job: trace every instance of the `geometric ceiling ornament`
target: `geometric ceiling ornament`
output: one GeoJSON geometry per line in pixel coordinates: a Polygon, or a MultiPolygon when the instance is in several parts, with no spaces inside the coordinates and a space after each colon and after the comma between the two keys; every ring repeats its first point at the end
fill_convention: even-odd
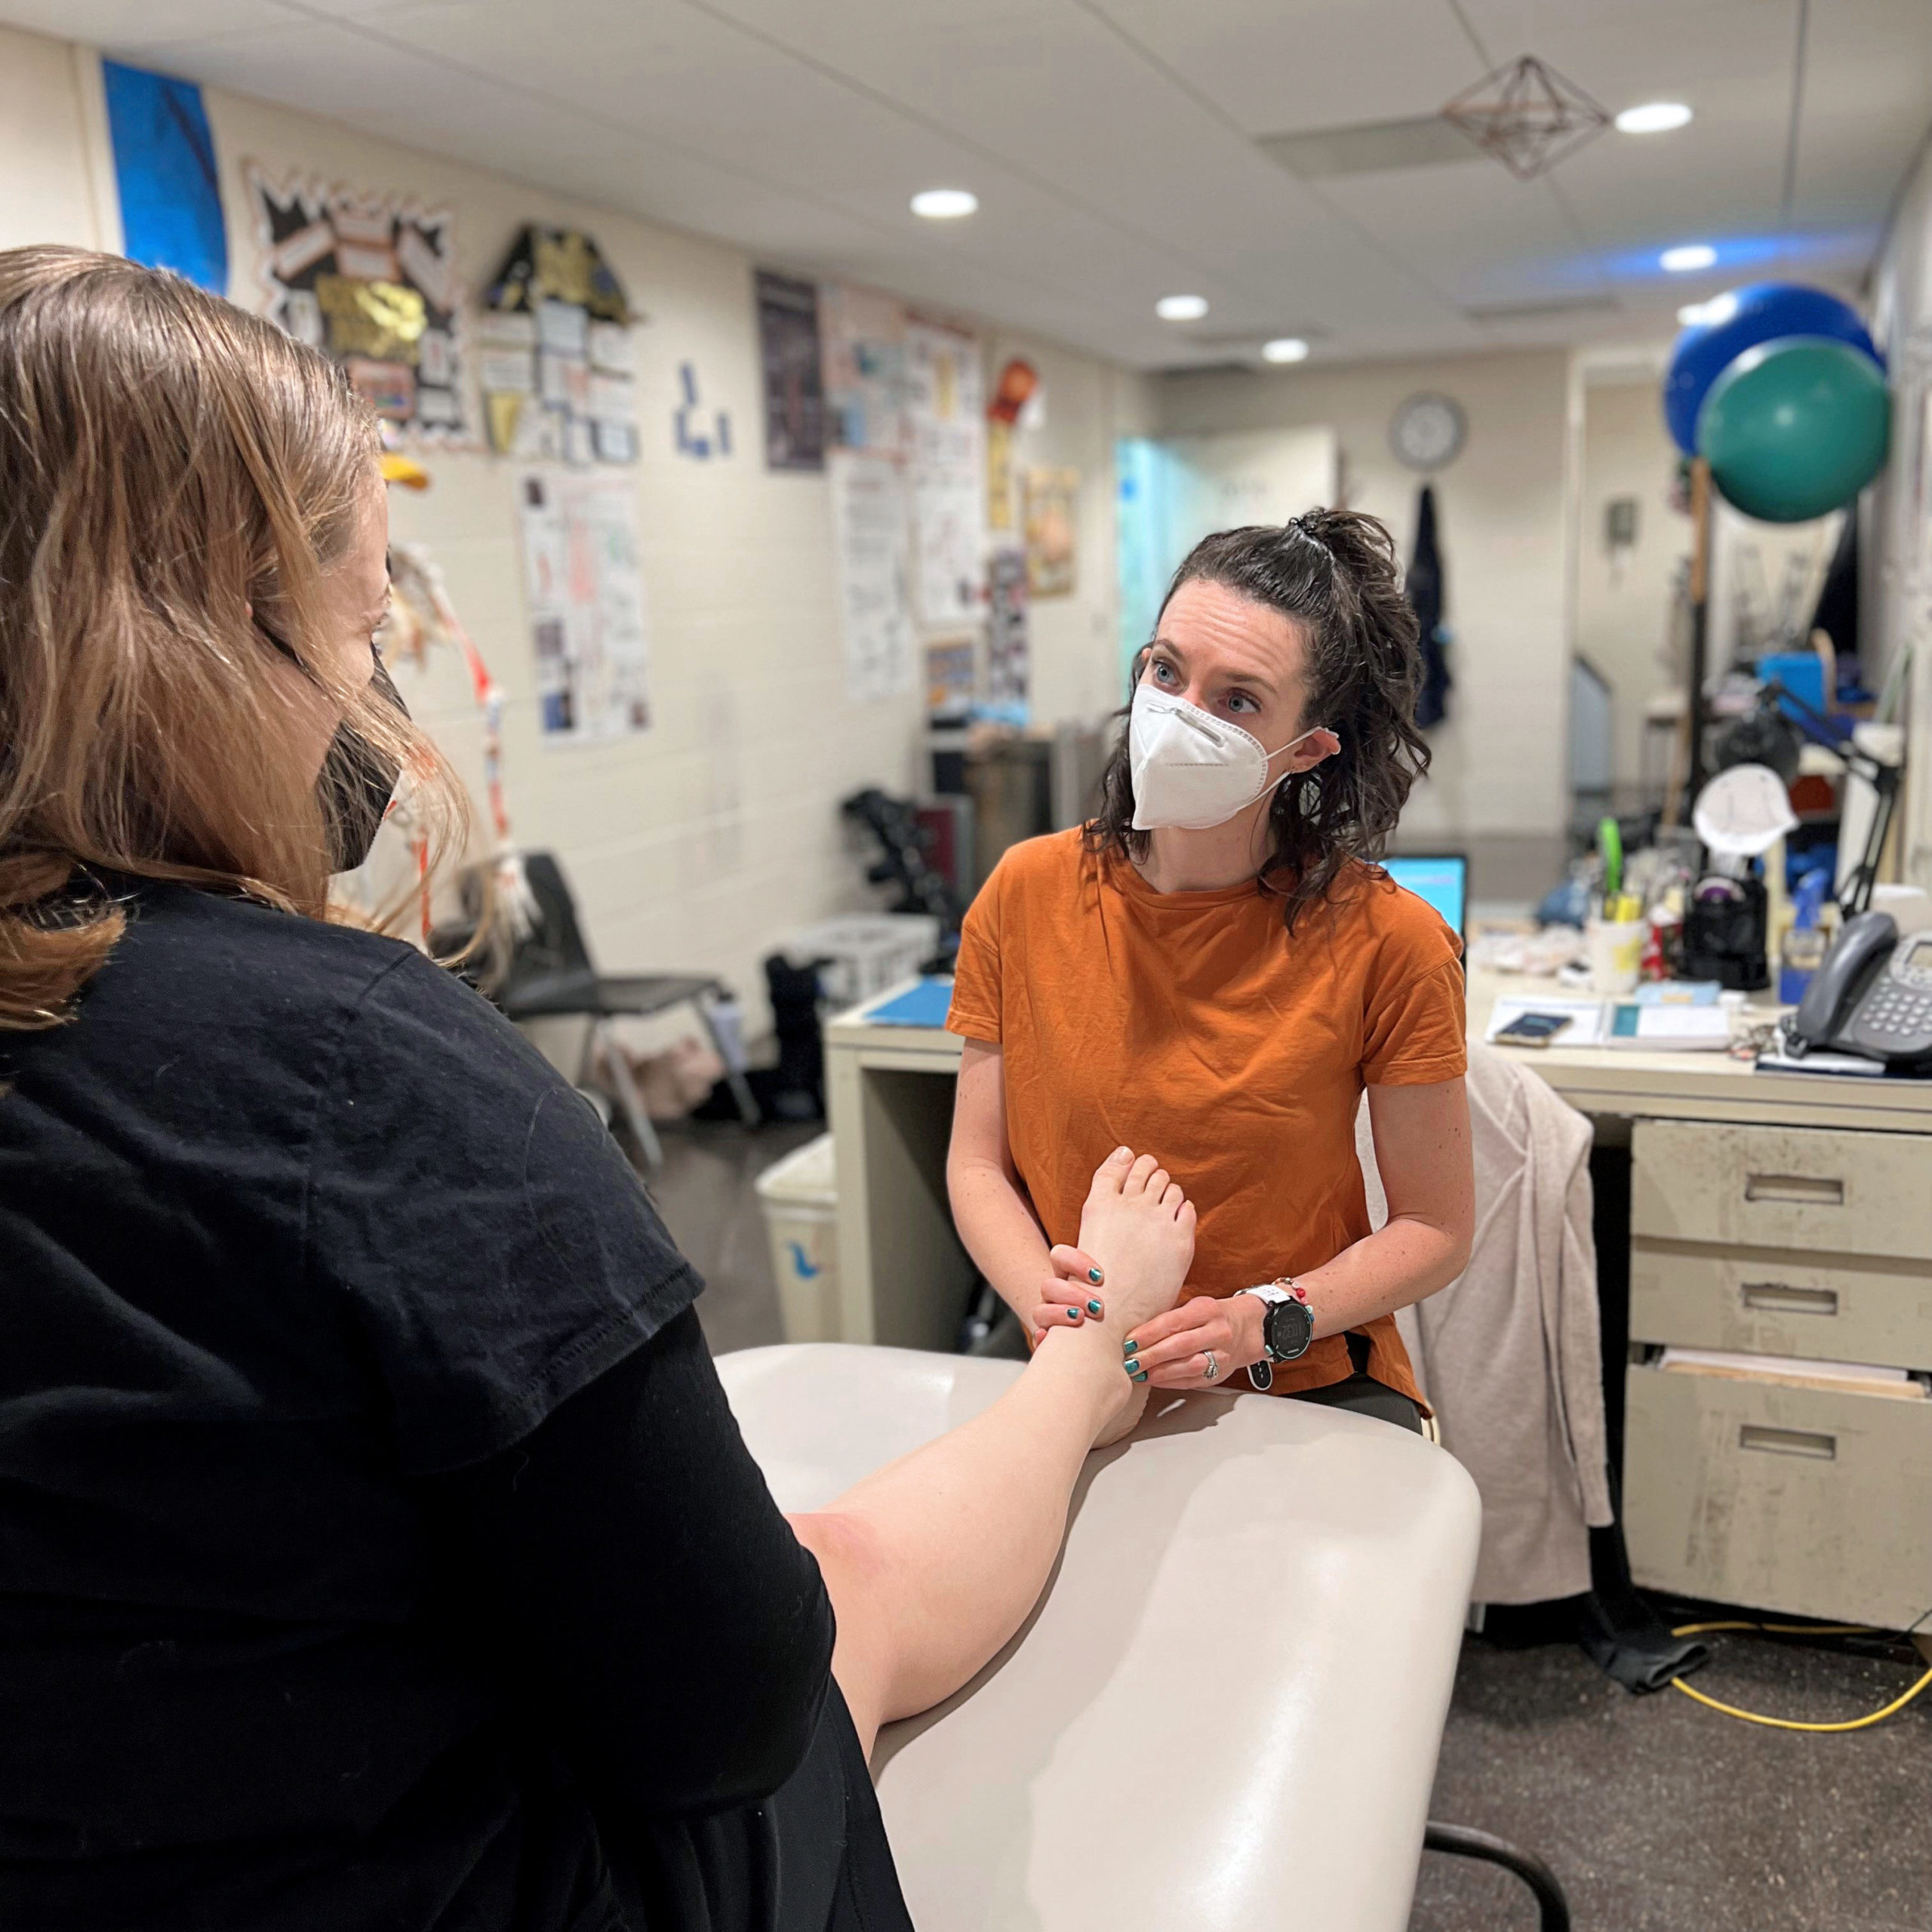
{"type": "Polygon", "coordinates": [[[1611,118],[1601,105],[1534,56],[1526,56],[1497,69],[1442,109],[1442,117],[1500,162],[1520,180],[1534,178],[1589,140],[1610,124],[1611,118]]]}

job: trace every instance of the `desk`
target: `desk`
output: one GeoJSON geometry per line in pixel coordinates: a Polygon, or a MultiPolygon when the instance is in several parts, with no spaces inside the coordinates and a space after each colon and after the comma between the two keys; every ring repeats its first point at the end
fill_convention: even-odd
{"type": "MultiPolygon", "coordinates": [[[[1804,1074],[1764,1075],[1727,1055],[1555,1047],[1507,1049],[1594,1121],[1601,1144],[1633,1146],[1633,1204],[1628,1226],[1601,1233],[1627,1239],[1630,1269],[1629,1452],[1624,1461],[1626,1523],[1636,1580],[1651,1586],[1807,1615],[1892,1624],[1909,1620],[1932,1596],[1932,1405],[1670,1375],[1644,1361],[1661,1345],[1932,1369],[1932,1192],[1910,1177],[1932,1175],[1932,1084],[1804,1074]],[[1867,1533],[1880,1521],[1903,1526],[1887,1543],[1867,1533]]],[[[826,1027],[828,1107],[837,1151],[842,1339],[928,1349],[949,1349],[976,1274],[952,1226],[943,1173],[960,1041],[939,1029],[877,1025],[862,1008],[826,1027]]],[[[1478,971],[1469,982],[1469,1032],[1479,1039],[1498,995],[1534,989],[1537,981],[1478,971]]]]}
{"type": "MultiPolygon", "coordinates": [[[[961,1041],[940,1029],[872,1024],[866,1013],[906,989],[901,986],[826,1024],[827,1109],[836,1144],[842,1339],[922,1349],[947,1349],[975,1275],[953,1232],[943,1174],[961,1041]]],[[[1531,1066],[1574,1108],[1597,1118],[1605,1139],[1622,1140],[1635,1119],[1669,1119],[1932,1134],[1932,1084],[1814,1075],[1758,1075],[1748,1063],[1715,1054],[1557,1048],[1500,1049],[1531,1066]]],[[[1469,1035],[1479,1040],[1497,996],[1532,990],[1542,982],[1480,971],[1470,976],[1469,1035]]]]}
{"type": "MultiPolygon", "coordinates": [[[[1644,1052],[1620,1048],[1498,1048],[1509,1057],[1529,1066],[1579,1112],[1625,1123],[1638,1118],[1694,1119],[1762,1124],[1932,1134],[1932,1081],[1904,1081],[1807,1074],[1758,1074],[1749,1062],[1711,1052],[1644,1052]]],[[[1469,974],[1467,1029],[1472,1040],[1481,1040],[1496,1001],[1503,996],[1528,997],[1552,983],[1480,970],[1469,974]]],[[[1767,1005],[1752,1011],[1767,1021],[1780,1009],[1767,1005]]]]}

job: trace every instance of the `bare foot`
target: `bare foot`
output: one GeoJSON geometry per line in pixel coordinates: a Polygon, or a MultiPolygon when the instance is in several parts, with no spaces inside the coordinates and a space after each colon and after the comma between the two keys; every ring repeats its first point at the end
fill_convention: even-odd
{"type": "MultiPolygon", "coordinates": [[[[1124,1337],[1142,1322],[1174,1306],[1186,1281],[1194,1252],[1196,1211],[1154,1157],[1121,1149],[1097,1170],[1082,1214],[1078,1245],[1101,1264],[1107,1278],[1106,1320],[1082,1325],[1106,1336],[1109,1346],[1118,1353],[1124,1337]]],[[[1147,1401],[1147,1384],[1130,1380],[1122,1364],[1123,1401],[1095,1438],[1097,1448],[1118,1440],[1137,1426],[1147,1401]]]]}

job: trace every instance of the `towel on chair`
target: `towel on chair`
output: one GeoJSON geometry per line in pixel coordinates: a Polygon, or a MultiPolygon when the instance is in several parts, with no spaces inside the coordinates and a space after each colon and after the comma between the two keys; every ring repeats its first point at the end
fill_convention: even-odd
{"type": "MultiPolygon", "coordinates": [[[[1607,1478],[1589,1157],[1592,1127],[1530,1069],[1481,1044],[1471,1044],[1467,1079],[1475,1182],[1476,1224],[1469,1266],[1452,1284],[1398,1315],[1398,1324],[1447,1447],[1474,1477],[1483,1501],[1483,1526],[1472,1601],[1526,1604],[1578,1594],[1592,1587],[1588,1530],[1614,1521],[1607,1478]]],[[[1364,1097],[1355,1135],[1374,1226],[1388,1217],[1364,1097]]]]}

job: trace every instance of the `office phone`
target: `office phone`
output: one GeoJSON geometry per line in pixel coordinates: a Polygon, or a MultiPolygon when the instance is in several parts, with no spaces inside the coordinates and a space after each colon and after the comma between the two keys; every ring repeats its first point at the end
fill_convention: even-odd
{"type": "Polygon", "coordinates": [[[1867,911],[1850,919],[1818,969],[1786,1031],[1789,1050],[1796,1057],[1811,1048],[1848,1053],[1877,1060],[1899,1071],[1932,1073],[1932,932],[1915,933],[1901,940],[1894,918],[1884,912],[1867,911]]]}

